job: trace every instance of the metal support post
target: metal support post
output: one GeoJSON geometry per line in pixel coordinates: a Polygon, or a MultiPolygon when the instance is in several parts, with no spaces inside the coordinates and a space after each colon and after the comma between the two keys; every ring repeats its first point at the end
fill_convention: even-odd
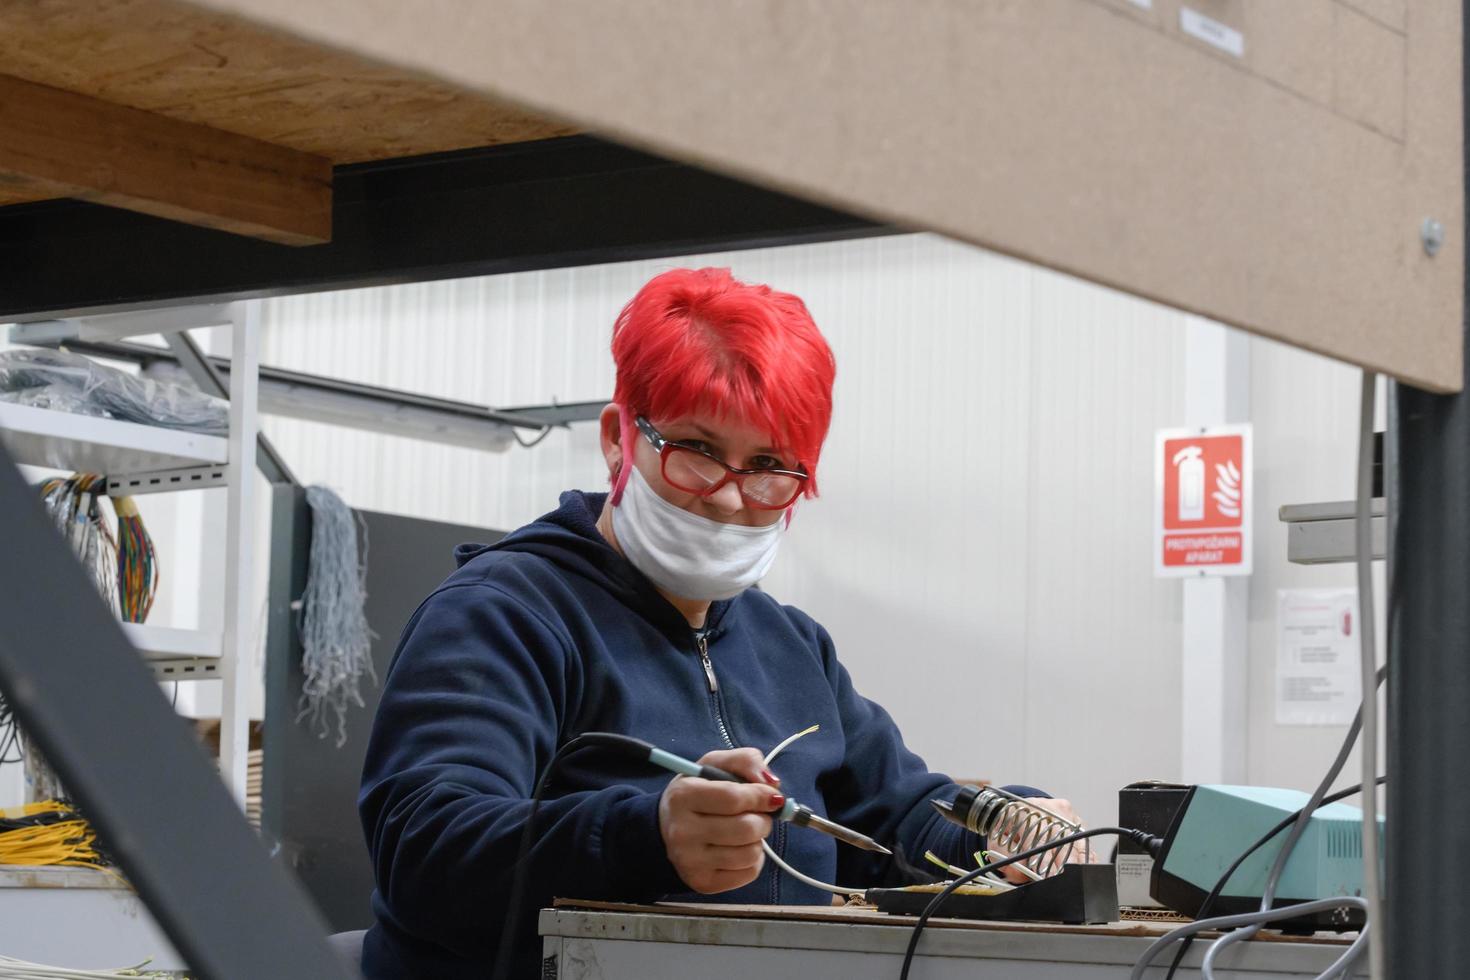
{"type": "MultiPolygon", "coordinates": [[[[1182,580],[1182,651],[1180,704],[1188,706],[1181,718],[1181,779],[1198,783],[1237,783],[1245,781],[1247,728],[1248,602],[1249,576],[1207,576],[1182,580]]],[[[1188,323],[1185,356],[1185,416],[1187,426],[1206,426],[1248,421],[1249,415],[1249,339],[1243,334],[1194,316],[1188,323]]]]}
{"type": "Polygon", "coordinates": [[[259,301],[235,303],[231,334],[233,371],[230,378],[228,483],[232,491],[229,496],[226,533],[225,616],[223,644],[220,761],[222,778],[240,803],[244,806],[249,742],[249,668],[252,652],[254,553],[255,480],[258,395],[256,376],[259,360],[259,301]]]}
{"type": "Polygon", "coordinates": [[[1398,383],[1393,415],[1398,461],[1396,480],[1389,493],[1390,532],[1389,643],[1385,875],[1386,959],[1393,977],[1464,976],[1470,957],[1470,861],[1470,837],[1459,829],[1464,814],[1470,811],[1470,784],[1464,773],[1470,753],[1470,577],[1470,393],[1439,397],[1398,383]]]}

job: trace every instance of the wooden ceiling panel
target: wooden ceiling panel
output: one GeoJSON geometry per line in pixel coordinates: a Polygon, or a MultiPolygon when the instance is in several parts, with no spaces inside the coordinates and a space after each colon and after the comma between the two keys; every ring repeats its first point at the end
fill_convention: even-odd
{"type": "Polygon", "coordinates": [[[0,171],[0,206],[51,199],[68,195],[67,189],[31,177],[0,171]]]}
{"type": "MultiPolygon", "coordinates": [[[[171,0],[8,0],[0,4],[0,64],[7,75],[323,156],[335,163],[350,163],[551,137],[576,132],[577,127],[551,121],[513,105],[418,75],[171,0]]],[[[40,188],[0,182],[0,204],[34,199],[40,188]]]]}

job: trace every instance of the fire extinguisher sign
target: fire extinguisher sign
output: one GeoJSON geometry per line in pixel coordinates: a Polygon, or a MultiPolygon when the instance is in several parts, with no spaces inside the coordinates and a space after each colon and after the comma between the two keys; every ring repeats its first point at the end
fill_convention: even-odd
{"type": "Polygon", "coordinates": [[[1253,497],[1251,427],[1243,424],[1204,428],[1159,430],[1156,435],[1155,462],[1156,488],[1154,510],[1155,571],[1158,576],[1245,575],[1251,572],[1251,506],[1253,497]]]}

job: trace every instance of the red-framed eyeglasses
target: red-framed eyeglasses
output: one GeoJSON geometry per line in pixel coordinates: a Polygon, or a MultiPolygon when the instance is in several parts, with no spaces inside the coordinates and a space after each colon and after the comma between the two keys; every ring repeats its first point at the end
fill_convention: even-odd
{"type": "Polygon", "coordinates": [[[682,443],[666,439],[641,415],[634,419],[636,426],[660,456],[663,479],[677,489],[703,497],[708,497],[732,480],[736,483],[746,503],[757,509],[780,510],[790,505],[802,491],[809,476],[805,471],[774,468],[743,469],[730,466],[712,454],[682,443]]]}

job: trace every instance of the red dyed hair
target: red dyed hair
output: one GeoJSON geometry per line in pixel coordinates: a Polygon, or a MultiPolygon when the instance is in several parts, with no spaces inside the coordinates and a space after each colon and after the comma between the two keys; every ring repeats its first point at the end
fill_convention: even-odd
{"type": "MultiPolygon", "coordinates": [[[[622,445],[630,448],[637,434],[632,421],[637,414],[656,420],[704,411],[764,430],[810,474],[805,493],[816,496],[816,467],[831,420],[835,359],[802,300],[795,295],[736,280],[726,268],[668,270],[647,282],[618,315],[611,340],[616,370],[614,401],[620,408],[622,445]]],[[[615,475],[611,501],[617,504],[630,473],[631,449],[625,450],[623,468],[615,475]]]]}

